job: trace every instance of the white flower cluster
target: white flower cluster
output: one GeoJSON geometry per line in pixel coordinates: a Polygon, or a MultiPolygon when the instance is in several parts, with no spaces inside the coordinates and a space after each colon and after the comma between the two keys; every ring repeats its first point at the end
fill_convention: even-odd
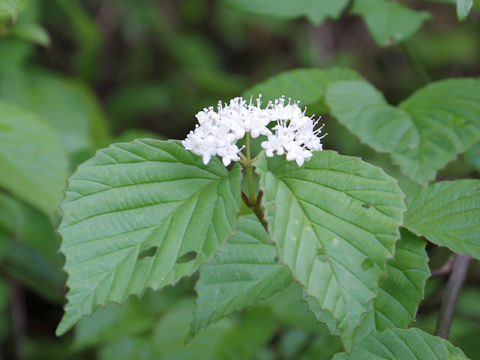
{"type": "Polygon", "coordinates": [[[261,96],[259,96],[255,104],[247,103],[243,98],[233,98],[229,104],[223,105],[220,101],[216,112],[212,106],[203,110],[196,114],[198,122],[194,131],[190,132],[182,143],[185,148],[202,157],[205,164],[209,162],[212,156],[217,155],[221,157],[224,165],[228,166],[231,162],[240,160],[239,154],[241,150],[235,143],[242,139],[248,131],[253,139],[261,135],[267,136],[267,140],[261,143],[268,157],[273,157],[275,152],[279,155],[286,154],[287,161],[295,160],[300,167],[305,161],[310,159],[313,151],[322,150],[321,137],[317,137],[321,132],[321,127],[315,130],[315,127],[319,121],[305,115],[305,110],[301,110],[298,102],[285,101],[284,97],[268,103],[265,109],[261,109],[261,96]],[[267,126],[272,122],[276,122],[271,131],[267,126]]]}

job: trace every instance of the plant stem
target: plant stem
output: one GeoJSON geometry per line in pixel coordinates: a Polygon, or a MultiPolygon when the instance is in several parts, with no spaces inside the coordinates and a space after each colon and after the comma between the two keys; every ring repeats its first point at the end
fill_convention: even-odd
{"type": "Polygon", "coordinates": [[[251,204],[255,204],[256,203],[255,198],[255,194],[253,182],[253,169],[251,156],[250,141],[250,134],[248,131],[246,134],[246,155],[247,159],[246,164],[247,177],[248,183],[249,197],[251,204]]]}
{"type": "Polygon", "coordinates": [[[455,312],[456,304],[466,277],[471,257],[468,255],[453,254],[453,258],[454,256],[452,271],[450,276],[442,299],[442,303],[437,323],[435,334],[446,339],[448,339],[452,322],[455,312]]]}
{"type": "MultiPolygon", "coordinates": [[[[251,155],[251,137],[249,131],[246,134],[246,159],[239,162],[245,167],[247,174],[248,189],[249,195],[247,196],[242,193],[242,197],[247,206],[252,210],[260,221],[264,228],[268,231],[268,225],[264,218],[264,213],[261,207],[260,202],[261,196],[257,200],[255,193],[253,179],[253,163],[255,159],[252,160],[251,155]]],[[[261,191],[259,195],[262,195],[261,191]]]]}
{"type": "Polygon", "coordinates": [[[438,277],[450,274],[451,271],[453,266],[454,257],[452,254],[448,260],[441,268],[431,271],[431,277],[438,277]]]}

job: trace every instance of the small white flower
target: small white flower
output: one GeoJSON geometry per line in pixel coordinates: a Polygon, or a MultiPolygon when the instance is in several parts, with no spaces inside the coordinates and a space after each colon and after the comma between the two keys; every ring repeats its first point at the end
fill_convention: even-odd
{"type": "Polygon", "coordinates": [[[261,145],[268,157],[286,154],[286,159],[290,161],[295,160],[298,166],[302,166],[304,162],[312,157],[312,151],[322,150],[321,137],[317,137],[321,132],[322,127],[315,130],[318,120],[305,116],[305,110],[300,109],[299,102],[286,102],[284,97],[269,103],[265,109],[261,109],[261,96],[259,96],[254,104],[239,97],[233,99],[227,104],[219,103],[216,112],[213,107],[204,109],[195,115],[198,121],[195,129],[189,133],[182,143],[185,148],[202,157],[204,164],[208,164],[212,156],[217,155],[221,157],[224,165],[228,166],[231,162],[240,160],[240,150],[236,144],[248,131],[253,139],[263,135],[267,138],[261,145]],[[277,123],[269,130],[268,125],[273,122],[277,123]]]}
{"type": "Polygon", "coordinates": [[[277,125],[273,127],[274,133],[267,137],[267,141],[262,142],[262,146],[266,151],[266,155],[271,158],[275,151],[279,156],[286,152],[286,159],[290,161],[295,160],[299,166],[302,166],[305,160],[309,160],[312,156],[312,151],[322,150],[321,138],[317,136],[321,133],[322,127],[314,129],[319,120],[315,120],[306,116],[304,111],[301,110],[297,102],[290,102],[286,103],[284,96],[274,102],[269,108],[271,120],[277,122],[277,125]]]}

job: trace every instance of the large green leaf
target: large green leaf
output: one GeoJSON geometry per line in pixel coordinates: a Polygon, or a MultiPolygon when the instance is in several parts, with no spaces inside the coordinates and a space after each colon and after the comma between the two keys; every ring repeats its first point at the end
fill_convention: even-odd
{"type": "Polygon", "coordinates": [[[287,0],[264,0],[260,1],[254,0],[227,0],[227,3],[235,9],[245,12],[270,16],[287,19],[291,19],[303,16],[307,17],[313,24],[320,25],[327,17],[338,18],[348,3],[348,0],[299,0],[295,1],[287,0]]]}
{"type": "Polygon", "coordinates": [[[335,355],[334,360],[379,360],[383,359],[388,360],[394,359],[409,360],[441,360],[450,359],[450,356],[457,356],[462,359],[466,359],[462,351],[454,346],[446,340],[426,333],[419,329],[414,328],[406,330],[393,328],[382,332],[375,333],[370,336],[363,342],[355,346],[353,352],[349,355],[344,353],[335,355]]]}
{"type": "Polygon", "coordinates": [[[379,293],[374,302],[375,318],[376,329],[380,331],[391,327],[406,328],[415,318],[418,306],[423,297],[426,281],[430,276],[430,272],[428,264],[429,259],[425,249],[425,241],[412,234],[404,229],[401,230],[401,240],[396,244],[395,257],[387,262],[387,277],[382,279],[379,284],[379,293]]]}
{"type": "Polygon", "coordinates": [[[331,84],[327,89],[326,102],[330,107],[333,115],[354,134],[358,136],[362,141],[378,151],[385,152],[402,153],[413,147],[417,147],[419,142],[419,136],[415,130],[415,125],[409,114],[392,106],[388,105],[382,94],[366,81],[340,81],[331,84]]]}
{"type": "Polygon", "coordinates": [[[17,20],[20,9],[20,0],[0,0],[0,12],[3,11],[7,11],[11,16],[14,22],[17,20]]]}
{"type": "Polygon", "coordinates": [[[67,162],[65,152],[55,131],[34,115],[21,109],[0,101],[0,167],[2,171],[0,178],[0,186],[15,196],[23,200],[32,206],[51,216],[55,213],[62,198],[62,192],[66,184],[67,171],[66,173],[67,162]]]}
{"type": "Polygon", "coordinates": [[[430,14],[426,12],[418,12],[404,6],[397,1],[383,0],[355,0],[352,7],[351,12],[357,15],[361,15],[364,19],[376,43],[381,46],[388,46],[404,40],[412,35],[420,28],[424,21],[430,18],[430,14]]]}
{"type": "Polygon", "coordinates": [[[57,330],[58,335],[64,333],[84,315],[91,314],[96,307],[111,301],[122,302],[131,294],[140,294],[148,287],[158,289],[169,284],[174,284],[182,277],[190,274],[211,257],[233,230],[237,212],[240,206],[240,187],[241,173],[238,164],[229,173],[217,158],[213,159],[208,166],[203,165],[201,158],[184,149],[178,142],[167,142],[155,140],[138,140],[130,143],[115,144],[98,152],[94,157],[79,167],[76,173],[72,176],[62,208],[65,214],[59,230],[63,238],[61,250],[66,256],[65,270],[70,274],[67,284],[70,288],[64,317],[57,330]]]}
{"type": "Polygon", "coordinates": [[[447,247],[456,252],[473,256],[480,259],[480,180],[456,180],[436,183],[407,198],[408,211],[405,218],[405,224],[412,232],[425,237],[438,245],[447,247]]]}
{"type": "Polygon", "coordinates": [[[465,20],[471,10],[473,6],[473,0],[457,0],[457,15],[459,20],[461,21],[465,20]]]}
{"type": "Polygon", "coordinates": [[[270,242],[267,233],[257,218],[253,215],[246,215],[239,218],[234,237],[228,239],[226,245],[212,259],[209,263],[202,266],[200,270],[200,278],[196,285],[198,296],[196,300],[196,308],[191,332],[191,336],[211,323],[216,322],[236,311],[240,311],[250,306],[284,288],[293,281],[287,268],[275,261],[277,254],[274,244],[270,242]]]}
{"type": "Polygon", "coordinates": [[[371,333],[375,331],[381,331],[391,328],[406,328],[415,318],[418,306],[423,297],[425,284],[427,279],[430,275],[428,264],[428,256],[425,249],[425,241],[419,238],[405,229],[402,229],[401,234],[402,236],[400,241],[396,243],[395,257],[387,262],[387,277],[380,280],[378,291],[378,296],[371,305],[368,314],[355,334],[355,342],[358,343],[362,341],[371,333]]]}
{"type": "Polygon", "coordinates": [[[301,284],[310,300],[315,300],[319,308],[335,320],[347,348],[352,347],[354,330],[359,326],[376,294],[380,277],[385,274],[387,259],[393,256],[395,241],[399,238],[398,227],[402,223],[404,209],[403,196],[394,179],[386,175],[382,170],[356,158],[342,156],[330,151],[316,152],[312,159],[300,168],[295,164],[278,157],[269,159],[262,155],[256,163],[257,169],[261,176],[261,186],[264,192],[263,203],[271,237],[278,247],[281,261],[289,267],[295,280],[301,284]]]}
{"type": "Polygon", "coordinates": [[[400,109],[407,111],[411,116],[418,130],[420,141],[418,150],[415,149],[403,155],[411,161],[406,162],[405,170],[414,179],[432,180],[435,172],[444,167],[447,162],[454,160],[457,155],[469,149],[472,145],[480,140],[480,80],[464,78],[465,79],[450,79],[430,84],[415,93],[399,105],[400,109]]]}
{"type": "Polygon", "coordinates": [[[459,154],[472,146],[480,137],[480,81],[472,79],[451,79],[430,84],[414,94],[396,108],[388,104],[381,93],[368,83],[360,81],[337,81],[328,86],[326,100],[334,116],[365,143],[377,151],[390,152],[394,162],[400,166],[402,172],[418,183],[423,184],[435,178],[436,172],[459,154]]]}
{"type": "Polygon", "coordinates": [[[266,101],[270,101],[285,95],[286,97],[301,101],[302,105],[306,105],[318,102],[323,101],[325,94],[327,85],[334,81],[345,80],[361,80],[362,78],[355,71],[345,68],[313,69],[297,69],[279,74],[270,78],[265,81],[254,86],[244,92],[243,97],[247,99],[251,96],[255,97],[262,93],[262,100],[266,101]]]}

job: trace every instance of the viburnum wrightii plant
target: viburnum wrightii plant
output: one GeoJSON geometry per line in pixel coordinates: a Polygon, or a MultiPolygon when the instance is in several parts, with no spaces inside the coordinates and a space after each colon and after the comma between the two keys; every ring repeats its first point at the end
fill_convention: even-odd
{"type": "Polygon", "coordinates": [[[100,359],[326,359],[462,360],[466,355],[476,359],[475,332],[479,329],[477,261],[480,257],[480,78],[438,79],[457,74],[478,74],[478,0],[431,0],[427,1],[363,0],[86,1],[0,0],[0,358],[83,358],[95,355],[100,359]],[[198,125],[181,141],[160,141],[152,131],[181,133],[194,112],[214,99],[234,97],[261,73],[298,64],[309,66],[349,62],[386,92],[387,97],[355,70],[340,68],[302,68],[284,72],[257,84],[229,102],[197,112],[198,125]],[[48,339],[57,323],[55,315],[65,295],[65,278],[68,273],[67,305],[56,334],[61,335],[76,325],[74,338],[48,339]],[[404,97],[415,88],[415,92],[395,105],[386,100],[404,97]],[[460,25],[446,3],[455,4],[460,25]],[[278,26],[279,20],[304,19],[278,26]],[[264,23],[262,16],[276,18],[264,23]]]}
{"type": "MultiPolygon", "coordinates": [[[[188,341],[210,324],[267,298],[294,282],[300,284],[309,309],[333,334],[341,337],[345,351],[336,358],[369,358],[366,354],[394,353],[396,359],[413,359],[408,349],[413,346],[432,358],[444,359],[449,356],[463,356],[461,351],[446,341],[417,329],[405,329],[414,319],[429,273],[423,236],[461,252],[466,249],[479,250],[475,239],[471,248],[451,245],[452,230],[438,223],[443,218],[448,224],[455,216],[457,206],[470,206],[472,199],[468,197],[480,184],[475,180],[441,182],[427,187],[407,201],[396,180],[379,168],[359,159],[323,149],[320,134],[323,127],[295,101],[281,97],[262,106],[260,95],[256,100],[233,99],[228,103],[204,109],[196,115],[198,123],[182,142],[145,139],[111,145],[80,166],[70,180],[63,205],[64,217],[59,229],[63,239],[61,250],[67,258],[65,268],[69,275],[68,303],[57,334],[63,334],[85,315],[110,302],[123,302],[132,294],[141,295],[148,287],[158,290],[198,271],[196,307],[188,341]]],[[[344,105],[335,97],[342,85],[348,90],[364,87],[357,103],[376,95],[370,85],[359,80],[333,82],[324,99],[337,117],[349,119],[364,105],[344,105]]],[[[414,140],[414,135],[404,129],[395,134],[396,150],[401,152],[401,142],[414,140]]],[[[372,111],[399,113],[394,107],[378,104],[372,111]]],[[[364,121],[377,121],[378,114],[370,113],[364,121]]],[[[458,236],[470,236],[467,224],[458,236]]],[[[397,127],[395,117],[384,126],[397,127]]]]}

